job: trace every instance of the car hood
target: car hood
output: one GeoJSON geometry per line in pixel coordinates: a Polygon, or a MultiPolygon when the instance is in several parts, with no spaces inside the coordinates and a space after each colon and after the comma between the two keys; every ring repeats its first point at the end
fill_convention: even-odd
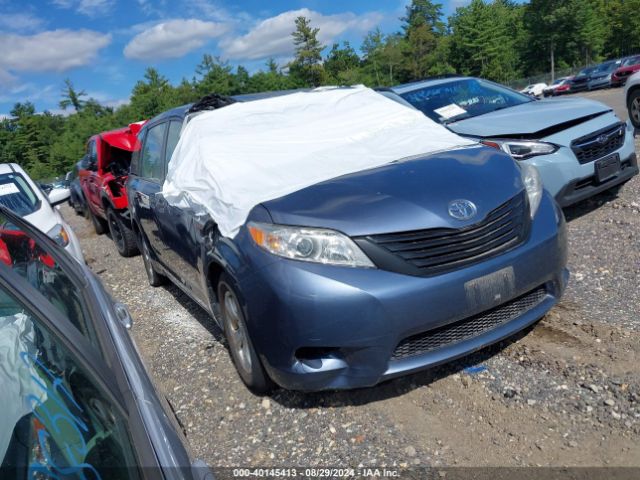
{"type": "Polygon", "coordinates": [[[39,209],[32,213],[23,217],[27,221],[33,225],[36,228],[44,233],[47,233],[58,224],[62,223],[62,218],[57,209],[51,207],[42,200],[42,203],[39,209]]]}
{"type": "Polygon", "coordinates": [[[269,212],[274,223],[279,224],[329,228],[354,236],[442,227],[459,228],[476,223],[488,213],[511,198],[523,188],[520,171],[514,161],[507,155],[492,148],[478,146],[433,154],[422,158],[392,164],[382,167],[344,176],[317,184],[277,199],[262,204],[269,212]],[[458,199],[470,200],[476,205],[478,212],[474,218],[466,221],[457,220],[448,215],[448,206],[450,202],[458,199]]]}
{"type": "Polygon", "coordinates": [[[523,136],[525,137],[548,131],[554,127],[563,125],[580,123],[581,119],[587,120],[596,116],[612,110],[602,103],[586,99],[576,98],[568,98],[566,99],[552,99],[535,101],[477,116],[449,124],[448,128],[461,135],[478,137],[523,136]]]}

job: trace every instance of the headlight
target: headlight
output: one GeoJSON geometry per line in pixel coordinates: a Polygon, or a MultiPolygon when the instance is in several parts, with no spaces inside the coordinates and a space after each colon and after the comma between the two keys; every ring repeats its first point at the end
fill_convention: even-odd
{"type": "Polygon", "coordinates": [[[258,246],[275,255],[292,259],[310,262],[352,267],[363,267],[372,268],[376,267],[371,261],[349,237],[333,230],[276,225],[250,222],[247,226],[251,236],[258,246]]]}
{"type": "Polygon", "coordinates": [[[51,229],[47,234],[51,238],[62,247],[66,247],[69,243],[69,236],[68,234],[62,225],[58,224],[51,229]]]}
{"type": "Polygon", "coordinates": [[[543,190],[542,180],[537,169],[533,166],[525,164],[520,164],[522,179],[528,195],[530,207],[531,218],[534,217],[540,204],[543,190]]]}
{"type": "Polygon", "coordinates": [[[481,141],[485,145],[500,149],[502,150],[517,160],[524,160],[535,156],[551,154],[558,150],[558,146],[550,143],[535,141],[498,140],[492,140],[481,141]]]}

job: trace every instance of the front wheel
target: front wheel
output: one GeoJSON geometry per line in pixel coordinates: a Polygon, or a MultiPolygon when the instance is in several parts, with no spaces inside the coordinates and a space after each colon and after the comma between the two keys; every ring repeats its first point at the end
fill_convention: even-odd
{"type": "Polygon", "coordinates": [[[233,362],[241,378],[248,388],[257,394],[265,394],[273,388],[273,383],[265,371],[251,341],[246,322],[246,315],[232,282],[226,274],[222,274],[218,286],[218,298],[224,331],[233,362]]]}
{"type": "Polygon", "coordinates": [[[139,252],[133,230],[125,222],[117,212],[110,208],[107,211],[107,216],[111,237],[120,255],[124,257],[130,257],[135,255],[139,252]]]}
{"type": "Polygon", "coordinates": [[[95,232],[97,235],[101,235],[105,233],[108,227],[106,221],[101,218],[97,217],[87,204],[88,213],[92,223],[94,227],[95,232]]]}
{"type": "Polygon", "coordinates": [[[628,105],[628,109],[629,117],[633,125],[636,129],[640,129],[640,89],[637,89],[630,94],[628,105]]]}

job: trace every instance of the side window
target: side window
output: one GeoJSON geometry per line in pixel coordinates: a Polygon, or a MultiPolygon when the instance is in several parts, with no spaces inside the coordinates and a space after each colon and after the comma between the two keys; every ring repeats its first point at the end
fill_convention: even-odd
{"type": "Polygon", "coordinates": [[[164,163],[162,155],[162,149],[167,123],[165,122],[150,128],[147,132],[144,143],[142,147],[141,161],[141,176],[153,182],[162,183],[164,180],[164,163]]]}
{"type": "MultiPolygon", "coordinates": [[[[80,292],[80,287],[75,281],[50,254],[47,247],[40,244],[33,239],[30,234],[10,222],[8,218],[0,213],[0,263],[12,268],[14,272],[21,276],[37,290],[97,348],[98,344],[95,331],[85,303],[80,292]]],[[[68,234],[62,226],[57,235],[61,241],[68,241],[68,234]]]]}
{"type": "Polygon", "coordinates": [[[96,170],[97,168],[97,163],[98,159],[97,154],[97,148],[95,140],[91,140],[88,145],[88,169],[92,170],[96,170]]]}
{"type": "Polygon", "coordinates": [[[15,472],[11,478],[35,478],[50,479],[65,478],[92,479],[103,478],[136,479],[140,477],[125,415],[111,400],[92,373],[76,358],[57,335],[46,327],[23,305],[0,286],[0,344],[2,351],[0,358],[0,404],[0,472],[15,472]]]}
{"type": "Polygon", "coordinates": [[[170,121],[169,128],[167,138],[167,142],[165,150],[165,161],[168,166],[169,162],[178,142],[182,126],[182,123],[178,121],[170,121]]]}

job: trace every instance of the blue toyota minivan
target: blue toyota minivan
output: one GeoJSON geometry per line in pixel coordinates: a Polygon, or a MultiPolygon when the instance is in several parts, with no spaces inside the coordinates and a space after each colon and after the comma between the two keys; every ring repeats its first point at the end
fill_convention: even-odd
{"type": "Polygon", "coordinates": [[[516,333],[540,319],[560,298],[568,281],[565,219],[555,200],[544,190],[535,167],[517,163],[504,152],[484,146],[445,151],[335,178],[255,206],[234,239],[222,236],[208,215],[168,203],[161,193],[169,162],[184,123],[192,116],[189,105],[165,112],[149,121],[140,132],[141,150],[133,159],[127,189],[133,224],[150,284],[159,285],[168,278],[215,318],[227,337],[230,353],[241,378],[255,392],[265,392],[275,383],[283,388],[307,391],[364,387],[458,358],[516,333]]]}

